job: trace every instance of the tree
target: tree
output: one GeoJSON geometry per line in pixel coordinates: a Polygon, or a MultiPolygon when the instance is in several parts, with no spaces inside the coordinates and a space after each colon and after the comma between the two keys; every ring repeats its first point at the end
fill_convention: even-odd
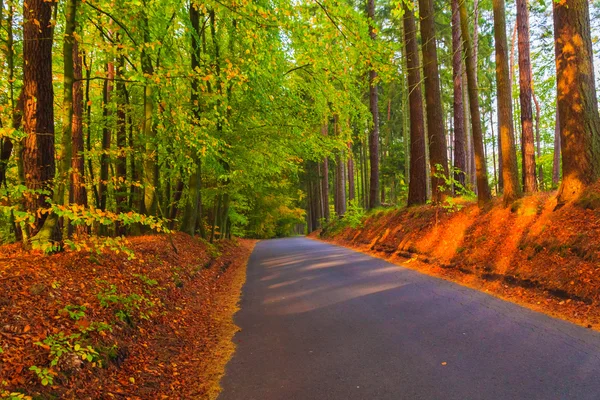
{"type": "Polygon", "coordinates": [[[535,156],[535,141],[533,127],[532,94],[532,77],[530,60],[529,35],[529,21],[527,0],[516,0],[517,10],[518,52],[520,97],[521,117],[521,126],[522,138],[521,142],[523,171],[522,178],[524,192],[529,193],[537,191],[535,156]]]}
{"type": "Polygon", "coordinates": [[[499,131],[498,135],[499,147],[499,156],[502,160],[499,164],[501,168],[503,197],[504,203],[509,204],[521,196],[521,190],[518,180],[518,174],[514,135],[510,73],[508,61],[508,50],[506,30],[505,4],[504,0],[493,0],[494,28],[496,67],[496,77],[499,131]]]}
{"type": "Polygon", "coordinates": [[[561,0],[553,3],[554,29],[557,81],[557,96],[563,178],[558,195],[559,204],[574,200],[587,185],[595,181],[600,175],[600,118],[598,112],[598,104],[596,96],[588,3],[586,0],[561,0]]]}
{"type": "MultiPolygon", "coordinates": [[[[48,215],[48,212],[38,212],[49,207],[48,201],[52,198],[55,170],[54,117],[53,104],[54,96],[52,82],[52,29],[51,20],[53,3],[43,0],[25,0],[23,4],[23,15],[24,19],[23,34],[23,43],[24,75],[23,79],[24,101],[24,131],[26,135],[24,144],[23,159],[26,186],[29,191],[25,199],[26,209],[35,216],[34,222],[30,234],[35,235],[40,231],[48,215]]],[[[57,239],[59,234],[58,229],[53,229],[49,236],[53,239],[57,239]]],[[[49,235],[45,235],[39,239],[44,239],[49,235]]]]}
{"type": "Polygon", "coordinates": [[[426,109],[430,167],[430,174],[432,185],[432,197],[434,201],[439,202],[443,200],[448,189],[444,178],[440,176],[440,173],[448,177],[448,161],[445,129],[444,125],[438,63],[435,27],[433,4],[433,0],[419,0],[419,10],[421,18],[420,25],[422,43],[423,67],[426,109]]]}
{"type": "MultiPolygon", "coordinates": [[[[378,207],[380,205],[379,192],[379,115],[378,100],[377,73],[373,67],[369,72],[369,101],[373,124],[369,136],[369,149],[370,171],[370,187],[368,208],[371,209],[378,207]]],[[[373,42],[377,39],[376,29],[374,24],[375,18],[375,0],[367,0],[367,13],[369,20],[369,36],[373,42]]]]}
{"type": "Polygon", "coordinates": [[[418,47],[416,37],[416,27],[414,14],[404,2],[403,4],[403,24],[405,40],[405,48],[407,63],[407,74],[409,97],[410,123],[410,176],[409,180],[408,205],[414,205],[423,204],[427,201],[425,137],[424,126],[423,103],[421,91],[421,83],[418,47]]]}
{"type": "Polygon", "coordinates": [[[465,148],[465,135],[464,112],[463,96],[462,69],[463,62],[462,57],[462,48],[460,28],[459,0],[452,0],[452,57],[453,79],[453,117],[454,139],[454,167],[456,170],[454,179],[465,188],[466,182],[466,174],[467,168],[465,148]]]}
{"type": "Polygon", "coordinates": [[[469,96],[469,106],[471,117],[471,121],[476,172],[477,188],[478,201],[480,205],[490,200],[490,193],[483,144],[483,134],[481,124],[481,117],[479,105],[479,99],[478,88],[476,82],[477,69],[473,55],[473,51],[468,26],[468,16],[465,2],[460,2],[460,19],[463,42],[465,52],[467,80],[467,88],[469,96]]]}

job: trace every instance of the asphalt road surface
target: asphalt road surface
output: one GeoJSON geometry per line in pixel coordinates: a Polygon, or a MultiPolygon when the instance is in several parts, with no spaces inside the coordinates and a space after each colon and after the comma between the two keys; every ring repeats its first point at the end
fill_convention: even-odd
{"type": "Polygon", "coordinates": [[[238,349],[226,368],[220,400],[415,399],[600,399],[600,334],[464,287],[438,279],[347,249],[303,238],[291,238],[259,242],[250,259],[247,278],[236,323],[243,329],[233,338],[238,349]]]}

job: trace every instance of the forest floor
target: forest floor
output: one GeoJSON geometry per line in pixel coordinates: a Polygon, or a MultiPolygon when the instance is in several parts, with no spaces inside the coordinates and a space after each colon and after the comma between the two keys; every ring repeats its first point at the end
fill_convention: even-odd
{"type": "Polygon", "coordinates": [[[409,208],[380,210],[367,217],[362,226],[355,229],[350,227],[333,228],[326,232],[317,231],[310,236],[355,249],[419,271],[486,292],[526,307],[600,331],[600,182],[583,194],[578,201],[558,208],[555,193],[542,193],[525,197],[509,207],[504,207],[500,199],[481,209],[474,203],[465,202],[455,207],[422,206],[409,208]]]}
{"type": "Polygon", "coordinates": [[[131,238],[127,247],[134,251],[135,258],[131,259],[127,253],[110,251],[68,251],[50,256],[23,251],[19,244],[0,246],[0,398],[75,399],[131,399],[216,398],[220,390],[219,380],[234,349],[231,339],[237,330],[233,320],[246,274],[246,264],[256,241],[248,240],[220,241],[213,246],[181,233],[174,235],[171,242],[166,236],[144,236],[131,238]]]}

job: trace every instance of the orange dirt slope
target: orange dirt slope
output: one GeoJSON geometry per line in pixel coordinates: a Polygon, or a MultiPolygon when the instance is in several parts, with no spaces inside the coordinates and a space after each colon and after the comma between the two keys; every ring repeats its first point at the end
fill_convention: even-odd
{"type": "Polygon", "coordinates": [[[246,271],[246,263],[256,241],[246,240],[222,241],[213,247],[179,232],[173,236],[173,247],[166,236],[143,236],[130,239],[129,247],[135,251],[136,258],[131,260],[123,252],[65,252],[49,256],[21,251],[19,245],[1,246],[0,252],[0,399],[16,391],[39,398],[84,399],[130,399],[215,398],[219,391],[218,382],[234,349],[231,339],[238,328],[232,323],[246,271]],[[29,370],[32,365],[46,370],[53,381],[44,386],[41,378],[29,370]],[[52,361],[61,348],[63,352],[54,366],[52,361]]]}

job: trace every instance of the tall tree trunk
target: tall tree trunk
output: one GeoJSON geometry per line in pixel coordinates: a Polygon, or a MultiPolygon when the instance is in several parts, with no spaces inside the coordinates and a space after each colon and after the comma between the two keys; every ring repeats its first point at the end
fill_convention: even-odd
{"type": "MultiPolygon", "coordinates": [[[[142,46],[141,55],[141,63],[142,71],[146,79],[143,97],[144,100],[143,135],[145,142],[145,151],[143,165],[142,181],[144,190],[143,212],[150,215],[156,214],[157,203],[156,188],[158,180],[157,159],[156,132],[153,125],[154,110],[153,89],[150,76],[154,75],[154,69],[151,59],[145,46],[142,46]]],[[[150,43],[150,39],[148,15],[144,12],[142,23],[144,43],[150,43]]],[[[144,6],[146,6],[146,0],[144,0],[144,6]]]]}
{"type": "MultiPolygon", "coordinates": [[[[200,66],[201,47],[200,40],[202,34],[200,26],[200,15],[197,4],[191,2],[189,8],[190,19],[193,30],[191,37],[191,70],[194,75],[191,85],[190,103],[192,108],[192,125],[198,126],[201,117],[199,92],[200,90],[200,84],[197,70],[200,66]]],[[[192,171],[189,179],[188,190],[189,195],[184,208],[184,215],[182,223],[182,231],[194,236],[196,224],[198,217],[198,204],[200,196],[201,186],[201,160],[197,150],[193,149],[192,153],[195,169],[192,171]]]]}
{"type": "Polygon", "coordinates": [[[441,202],[447,194],[446,179],[440,175],[448,176],[448,163],[446,137],[443,115],[438,64],[434,14],[433,5],[433,0],[419,0],[419,12],[421,17],[420,26],[422,41],[423,69],[426,107],[427,129],[429,151],[430,173],[432,189],[432,197],[435,202],[441,202]]]}
{"type": "MultiPolygon", "coordinates": [[[[373,121],[373,126],[369,135],[369,148],[370,170],[370,187],[368,208],[371,209],[378,207],[380,205],[379,194],[379,115],[378,102],[377,73],[373,68],[369,72],[369,91],[370,109],[373,121]]],[[[375,41],[377,37],[374,24],[375,16],[375,0],[367,0],[367,14],[369,18],[369,34],[372,41],[375,41]]]]}
{"type": "Polygon", "coordinates": [[[96,207],[100,207],[100,197],[96,183],[92,159],[90,155],[92,147],[91,143],[91,131],[92,121],[91,117],[92,103],[90,99],[90,82],[92,65],[92,61],[86,62],[88,61],[85,51],[83,54],[83,61],[86,72],[86,77],[85,96],[87,129],[86,130],[86,147],[88,155],[88,164],[89,182],[94,196],[94,203],[96,207]]]}
{"type": "Polygon", "coordinates": [[[99,207],[102,211],[106,210],[108,195],[109,166],[110,162],[111,139],[112,133],[108,122],[111,113],[109,108],[111,99],[111,95],[113,88],[112,83],[114,80],[114,64],[110,61],[106,67],[106,79],[104,80],[103,93],[103,118],[102,141],[102,150],[100,158],[100,179],[98,189],[100,201],[99,207]]]}
{"type": "MultiPolygon", "coordinates": [[[[346,208],[345,178],[343,151],[339,151],[336,157],[336,174],[335,179],[336,186],[335,190],[336,196],[336,212],[339,218],[345,214],[346,208]]],[[[334,131],[336,137],[340,136],[339,118],[336,114],[334,117],[334,131]]]]}
{"type": "MultiPolygon", "coordinates": [[[[24,131],[26,135],[24,144],[23,161],[25,176],[25,183],[28,190],[46,192],[37,194],[32,193],[25,198],[26,209],[35,216],[31,234],[37,234],[42,227],[48,214],[38,212],[39,209],[44,209],[48,207],[47,200],[52,197],[55,171],[54,118],[53,103],[54,97],[52,82],[52,3],[44,0],[25,0],[23,6],[24,25],[23,29],[24,113],[24,131]]],[[[59,233],[57,228],[52,237],[56,238],[59,233]]]]}
{"type": "Polygon", "coordinates": [[[467,167],[465,149],[465,136],[464,113],[463,94],[462,71],[462,43],[460,27],[459,0],[452,0],[452,44],[453,58],[452,62],[453,70],[453,115],[454,137],[454,165],[455,171],[454,178],[461,186],[466,187],[466,175],[467,167]]]}
{"type": "Polygon", "coordinates": [[[486,161],[484,156],[483,141],[483,137],[479,105],[478,88],[476,82],[477,69],[474,61],[471,40],[469,35],[467,9],[464,1],[460,3],[461,32],[464,39],[464,45],[466,62],[467,78],[467,84],[469,96],[469,105],[470,109],[473,138],[477,185],[478,201],[480,205],[490,200],[490,193],[486,168],[486,161]]]}
{"type": "Polygon", "coordinates": [[[537,191],[535,156],[535,143],[533,127],[532,96],[532,84],[529,41],[529,24],[527,0],[516,0],[517,10],[519,65],[520,105],[521,109],[522,155],[522,168],[523,172],[522,177],[524,192],[529,193],[537,191]]]}
{"type": "Polygon", "coordinates": [[[559,204],[575,199],[587,185],[595,181],[600,176],[600,120],[595,85],[591,36],[588,4],[587,0],[560,0],[553,3],[557,82],[557,97],[560,127],[563,177],[558,196],[559,204]]]}
{"type": "Polygon", "coordinates": [[[521,189],[518,180],[518,172],[514,137],[510,71],[508,60],[508,49],[506,33],[506,27],[505,4],[504,0],[493,0],[494,27],[494,31],[496,55],[496,73],[498,112],[499,134],[499,154],[501,158],[501,166],[503,199],[505,204],[511,203],[521,196],[521,189]]]}
{"type": "MultiPolygon", "coordinates": [[[[85,183],[84,141],[83,130],[83,84],[81,80],[83,75],[82,68],[82,59],[78,49],[78,42],[75,40],[73,44],[73,62],[74,66],[73,103],[72,138],[72,151],[70,183],[69,198],[70,203],[86,207],[88,204],[85,183]]],[[[75,227],[75,231],[79,234],[86,233],[88,230],[85,224],[80,224],[75,227]]]]}
{"type": "Polygon", "coordinates": [[[492,156],[493,166],[494,180],[496,195],[498,194],[498,185],[496,161],[496,141],[494,131],[493,115],[493,111],[490,111],[490,125],[491,129],[492,149],[492,156]]]}
{"type": "MultiPolygon", "coordinates": [[[[127,200],[127,187],[126,183],[127,175],[127,154],[126,150],[127,144],[127,105],[125,92],[126,90],[125,83],[121,80],[116,82],[117,101],[117,116],[116,145],[117,155],[115,164],[115,196],[117,213],[126,211],[128,207],[127,200]]],[[[117,58],[117,73],[120,79],[124,79],[125,63],[124,55],[120,54],[117,58]]],[[[121,226],[117,226],[117,234],[125,234],[125,229],[121,226]]]]}
{"type": "Polygon", "coordinates": [[[356,196],[355,188],[354,167],[354,163],[352,151],[352,145],[349,141],[348,146],[348,158],[347,163],[348,185],[348,200],[353,201],[356,196]]]}
{"type": "Polygon", "coordinates": [[[560,129],[558,110],[558,103],[557,101],[555,126],[554,141],[553,166],[552,179],[552,183],[553,187],[557,187],[560,179],[561,158],[560,129]]]}
{"type": "Polygon", "coordinates": [[[545,190],[544,177],[543,166],[541,162],[541,158],[542,154],[541,149],[541,130],[540,132],[541,107],[539,101],[535,93],[534,86],[532,80],[532,96],[535,106],[535,129],[536,151],[537,159],[539,160],[538,171],[538,177],[537,175],[538,182],[538,186],[540,190],[545,190]]]}
{"type": "MultiPolygon", "coordinates": [[[[330,219],[329,200],[329,166],[328,159],[326,156],[323,160],[323,164],[322,173],[323,175],[321,183],[322,185],[322,196],[323,212],[323,216],[328,223],[330,219]]],[[[328,128],[328,124],[326,123],[321,126],[321,132],[323,136],[327,136],[328,128]]]]}
{"type": "Polygon", "coordinates": [[[404,11],[403,22],[407,63],[407,73],[409,97],[410,127],[410,174],[408,196],[408,205],[426,204],[427,198],[426,155],[425,145],[425,133],[423,109],[423,101],[421,91],[421,83],[418,47],[416,37],[416,27],[414,13],[403,3],[404,11]]]}

